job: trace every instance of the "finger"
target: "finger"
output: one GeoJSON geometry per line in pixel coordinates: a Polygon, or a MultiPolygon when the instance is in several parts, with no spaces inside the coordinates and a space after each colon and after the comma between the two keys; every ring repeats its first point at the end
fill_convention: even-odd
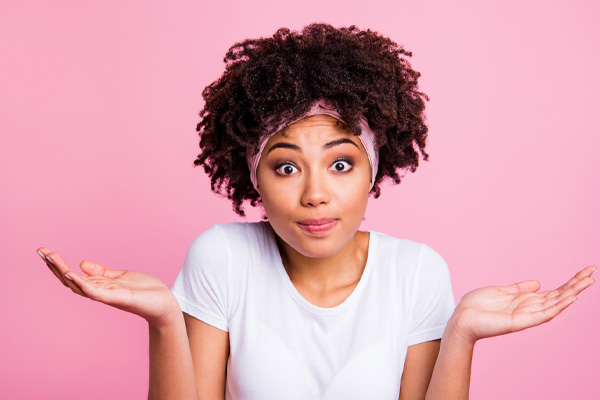
{"type": "Polygon", "coordinates": [[[538,291],[541,286],[538,280],[529,280],[528,281],[524,281],[516,283],[511,285],[498,287],[502,290],[511,294],[533,293],[538,291]]]}
{"type": "Polygon", "coordinates": [[[53,273],[61,282],[64,286],[69,288],[75,293],[81,295],[83,295],[83,293],[79,287],[70,279],[68,275],[61,275],[58,269],[49,261],[47,261],[46,264],[48,267],[53,273]]]}
{"type": "Polygon", "coordinates": [[[44,247],[39,247],[36,251],[40,256],[43,259],[45,259],[45,255],[50,252],[50,250],[44,247]]]}
{"type": "Polygon", "coordinates": [[[36,250],[38,254],[42,259],[46,265],[56,277],[64,286],[69,287],[66,280],[58,267],[55,265],[53,260],[49,256],[51,252],[47,249],[42,247],[36,250]]]}
{"type": "Polygon", "coordinates": [[[545,292],[539,293],[548,298],[557,297],[565,298],[562,294],[566,292],[575,285],[580,284],[578,283],[587,279],[592,279],[591,276],[598,271],[598,268],[594,266],[590,266],[585,268],[580,271],[572,278],[566,283],[560,287],[556,289],[545,292]]]}
{"type": "Polygon", "coordinates": [[[56,268],[55,266],[46,260],[45,263],[45,264],[48,268],[61,283],[66,287],[68,287],[68,286],[64,278],[56,268]]]}
{"type": "Polygon", "coordinates": [[[57,254],[54,254],[54,260],[52,257],[53,253],[49,253],[46,257],[46,261],[53,270],[54,273],[65,286],[73,289],[73,285],[65,276],[66,273],[73,270],[71,270],[59,256],[57,261],[57,254]]]}
{"type": "Polygon", "coordinates": [[[69,273],[65,274],[65,277],[67,281],[67,286],[75,293],[81,296],[86,297],[87,297],[83,292],[79,286],[73,281],[72,275],[76,275],[72,271],[69,273]]]}
{"type": "Polygon", "coordinates": [[[65,286],[71,289],[75,293],[80,295],[84,295],[80,288],[66,275],[67,272],[72,271],[64,261],[57,254],[50,251],[46,248],[42,247],[37,250],[38,255],[43,259],[48,267],[53,273],[61,282],[65,286]]]}
{"type": "Polygon", "coordinates": [[[588,288],[595,283],[595,279],[589,276],[582,279],[575,283],[555,297],[559,301],[560,301],[571,296],[576,296],[584,290],[588,288]]]}
{"type": "Polygon", "coordinates": [[[66,275],[71,279],[71,281],[79,287],[81,291],[83,296],[87,297],[93,300],[97,300],[97,296],[95,295],[97,286],[92,282],[91,282],[89,278],[83,275],[78,274],[71,272],[66,275]]]}
{"type": "Polygon", "coordinates": [[[53,266],[63,275],[72,269],[66,264],[66,263],[57,253],[53,252],[48,252],[45,256],[47,262],[48,262],[53,266]]]}
{"type": "Polygon", "coordinates": [[[43,247],[42,248],[38,248],[36,251],[42,260],[48,267],[48,268],[52,270],[53,264],[50,263],[46,257],[46,253],[47,254],[51,252],[47,249],[43,247]]]}
{"type": "Polygon", "coordinates": [[[555,304],[536,312],[524,314],[515,322],[514,327],[516,331],[521,330],[536,326],[550,321],[558,315],[578,299],[574,296],[570,296],[559,301],[555,299],[550,299],[549,302],[555,301],[555,304]]]}
{"type": "Polygon", "coordinates": [[[565,298],[558,302],[554,305],[543,310],[537,313],[542,320],[541,324],[549,321],[558,315],[578,299],[574,296],[570,296],[565,298]]]}
{"type": "Polygon", "coordinates": [[[542,309],[548,308],[566,299],[571,297],[575,297],[583,291],[593,285],[596,281],[591,277],[587,277],[573,285],[568,289],[562,292],[560,295],[549,298],[541,304],[542,309]]]}
{"type": "Polygon", "coordinates": [[[84,295],[92,300],[101,302],[106,303],[112,305],[119,300],[119,297],[114,294],[111,290],[104,287],[99,286],[96,282],[94,277],[86,277],[86,276],[73,273],[67,274],[72,278],[73,282],[80,288],[84,295]]]}
{"type": "Polygon", "coordinates": [[[599,269],[595,266],[588,266],[580,271],[568,281],[564,284],[558,288],[547,292],[544,294],[548,297],[556,296],[560,294],[583,279],[589,277],[599,269]]]}
{"type": "Polygon", "coordinates": [[[598,267],[593,265],[592,265],[583,269],[575,275],[578,276],[585,277],[590,276],[594,274],[598,271],[598,267]]]}
{"type": "Polygon", "coordinates": [[[111,270],[91,261],[85,260],[80,263],[80,267],[87,275],[92,276],[99,276],[111,279],[119,278],[118,277],[123,274],[123,271],[111,270]]]}
{"type": "Polygon", "coordinates": [[[68,275],[61,276],[59,271],[58,270],[54,265],[49,262],[45,262],[48,267],[53,273],[61,282],[64,286],[69,288],[74,292],[79,295],[83,295],[83,294],[80,288],[71,280],[70,279],[68,275]]]}

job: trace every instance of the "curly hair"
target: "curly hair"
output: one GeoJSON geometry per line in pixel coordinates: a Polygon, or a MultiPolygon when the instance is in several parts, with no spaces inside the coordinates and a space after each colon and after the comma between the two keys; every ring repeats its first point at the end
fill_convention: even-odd
{"type": "Polygon", "coordinates": [[[363,31],[354,26],[338,29],[326,24],[311,24],[298,33],[282,27],[272,37],[246,40],[233,45],[225,55],[226,70],[220,78],[205,88],[202,94],[205,101],[197,127],[200,137],[201,152],[193,163],[202,166],[211,179],[211,190],[232,200],[234,212],[244,217],[243,204],[247,200],[252,207],[260,203],[260,196],[251,183],[246,157],[246,151],[258,151],[259,137],[284,121],[295,120],[308,111],[311,105],[319,99],[327,99],[338,111],[344,121],[346,129],[358,135],[361,131],[358,122],[361,115],[365,116],[376,137],[376,146],[379,150],[379,168],[371,193],[379,197],[381,183],[388,178],[399,184],[402,176],[399,171],[416,171],[421,156],[427,161],[428,155],[425,151],[427,132],[424,112],[426,95],[418,90],[418,73],[405,58],[413,55],[391,40],[371,30],[363,31]]]}

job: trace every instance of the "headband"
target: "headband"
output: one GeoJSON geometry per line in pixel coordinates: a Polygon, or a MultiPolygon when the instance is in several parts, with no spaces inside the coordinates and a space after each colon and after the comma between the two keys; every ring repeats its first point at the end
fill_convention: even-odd
{"type": "MultiPolygon", "coordinates": [[[[257,169],[261,156],[268,141],[272,137],[283,128],[288,126],[305,118],[316,115],[328,115],[344,123],[336,109],[324,100],[319,100],[313,105],[309,111],[294,121],[288,122],[284,122],[271,132],[261,137],[259,141],[259,148],[257,154],[251,154],[251,149],[247,150],[246,157],[250,173],[250,177],[254,187],[258,188],[257,175],[257,169]]],[[[359,125],[362,133],[358,136],[367,154],[371,169],[371,189],[374,184],[378,169],[379,156],[375,144],[375,134],[370,128],[365,117],[361,116],[359,120],[359,125]]]]}

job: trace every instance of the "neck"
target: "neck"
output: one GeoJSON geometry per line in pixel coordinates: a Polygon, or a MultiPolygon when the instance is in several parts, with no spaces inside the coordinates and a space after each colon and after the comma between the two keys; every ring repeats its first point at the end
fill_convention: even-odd
{"type": "Polygon", "coordinates": [[[309,291],[326,293],[341,287],[354,287],[360,279],[364,270],[368,254],[369,234],[365,232],[357,231],[350,241],[336,254],[326,257],[308,257],[298,252],[278,237],[277,241],[283,264],[290,279],[299,291],[309,291]]]}

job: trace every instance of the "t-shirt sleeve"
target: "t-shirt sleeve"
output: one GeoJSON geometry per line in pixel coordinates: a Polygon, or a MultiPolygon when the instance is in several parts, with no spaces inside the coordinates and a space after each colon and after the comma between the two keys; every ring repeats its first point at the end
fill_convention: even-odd
{"type": "Polygon", "coordinates": [[[438,339],[442,337],[446,324],[453,312],[455,305],[454,296],[452,291],[450,277],[446,262],[439,254],[429,247],[423,244],[420,249],[418,268],[416,272],[412,295],[411,321],[408,334],[408,346],[438,339]]]}
{"type": "Polygon", "coordinates": [[[227,246],[222,232],[219,226],[213,226],[195,239],[190,246],[182,268],[175,281],[171,290],[180,304],[182,311],[208,324],[224,331],[228,331],[227,307],[228,267],[228,257],[227,246]]]}

